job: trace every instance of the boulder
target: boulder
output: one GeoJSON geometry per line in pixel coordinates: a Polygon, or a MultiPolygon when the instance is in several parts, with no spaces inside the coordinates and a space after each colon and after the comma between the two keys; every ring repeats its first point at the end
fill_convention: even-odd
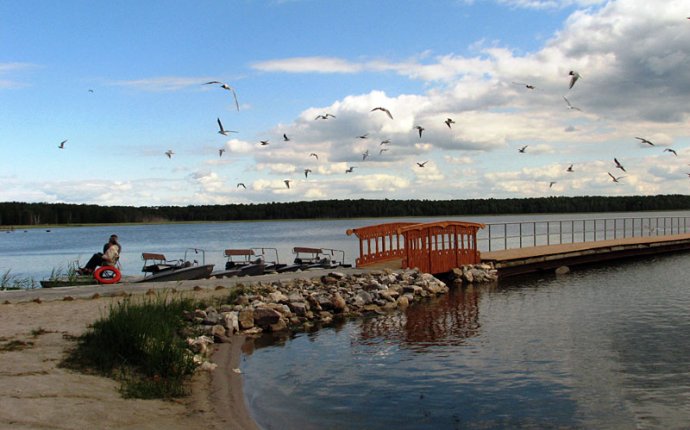
{"type": "Polygon", "coordinates": [[[267,307],[259,308],[254,310],[254,325],[265,329],[269,328],[272,324],[276,324],[281,318],[281,314],[275,310],[267,307]]]}
{"type": "Polygon", "coordinates": [[[246,330],[254,327],[254,311],[250,309],[243,309],[238,314],[238,320],[239,326],[241,330],[246,330]]]}

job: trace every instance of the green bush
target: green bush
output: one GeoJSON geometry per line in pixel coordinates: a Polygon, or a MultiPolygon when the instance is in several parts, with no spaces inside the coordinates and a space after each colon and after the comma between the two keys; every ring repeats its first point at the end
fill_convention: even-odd
{"type": "Polygon", "coordinates": [[[147,298],[137,302],[127,299],[111,306],[108,316],[95,322],[84,335],[79,338],[77,347],[66,361],[70,367],[93,368],[102,374],[119,378],[123,385],[122,390],[125,396],[141,398],[158,398],[177,397],[184,394],[184,382],[187,376],[192,374],[196,366],[193,361],[193,355],[187,348],[186,340],[179,334],[186,325],[183,315],[184,311],[193,311],[196,303],[188,299],[178,298],[170,299],[160,296],[155,298],[147,298]]]}

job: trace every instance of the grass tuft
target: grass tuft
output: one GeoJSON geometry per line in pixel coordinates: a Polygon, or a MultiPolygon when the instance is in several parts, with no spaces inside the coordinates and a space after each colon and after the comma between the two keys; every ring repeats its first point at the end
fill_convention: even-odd
{"type": "Polygon", "coordinates": [[[63,363],[68,367],[86,369],[93,369],[102,374],[121,380],[123,394],[128,397],[141,398],[170,398],[184,395],[184,382],[196,367],[191,353],[188,349],[184,338],[179,334],[186,326],[183,316],[184,311],[193,311],[196,305],[192,300],[181,298],[170,299],[164,296],[144,298],[135,302],[128,298],[111,306],[108,316],[95,322],[86,333],[79,338],[77,347],[63,363]]]}

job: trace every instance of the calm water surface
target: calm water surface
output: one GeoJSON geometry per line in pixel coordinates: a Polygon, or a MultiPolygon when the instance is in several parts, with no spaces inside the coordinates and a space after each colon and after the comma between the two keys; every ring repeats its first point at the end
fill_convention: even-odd
{"type": "Polygon", "coordinates": [[[409,309],[403,314],[348,322],[338,327],[276,341],[262,340],[248,346],[242,367],[245,380],[245,396],[254,416],[264,429],[552,429],[690,429],[690,283],[687,279],[690,254],[681,254],[575,271],[568,275],[524,278],[489,288],[456,289],[450,295],[409,309]]]}
{"type": "MultiPolygon", "coordinates": [[[[407,221],[422,222],[451,219],[484,223],[500,223],[549,220],[665,216],[670,217],[690,216],[690,211],[669,212],[561,214],[504,216],[372,219],[242,222],[77,227],[63,228],[16,230],[10,233],[0,232],[0,275],[9,270],[12,275],[21,278],[47,279],[55,268],[65,271],[70,263],[77,261],[83,266],[93,253],[99,251],[112,233],[118,234],[123,248],[120,261],[125,275],[140,275],[143,264],[141,257],[142,252],[164,253],[168,259],[181,259],[188,248],[204,249],[206,263],[215,264],[218,270],[224,266],[223,250],[230,248],[270,247],[277,248],[281,262],[288,263],[294,259],[291,248],[298,246],[340,249],[345,251],[346,263],[353,263],[359,252],[357,238],[345,234],[347,229],[394,221],[407,221]]],[[[187,257],[201,261],[202,255],[190,253],[187,257]]]]}

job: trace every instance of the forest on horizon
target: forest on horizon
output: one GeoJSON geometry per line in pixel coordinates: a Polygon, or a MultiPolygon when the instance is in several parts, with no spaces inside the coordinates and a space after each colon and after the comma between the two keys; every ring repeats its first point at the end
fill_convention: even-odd
{"type": "Polygon", "coordinates": [[[361,218],[420,216],[500,215],[519,214],[662,211],[677,210],[690,210],[690,195],[657,195],[653,196],[627,196],[605,197],[593,196],[498,199],[432,200],[397,200],[381,199],[327,200],[293,202],[245,204],[173,206],[104,206],[85,204],[0,202],[0,226],[132,223],[240,221],[253,220],[361,218]]]}

